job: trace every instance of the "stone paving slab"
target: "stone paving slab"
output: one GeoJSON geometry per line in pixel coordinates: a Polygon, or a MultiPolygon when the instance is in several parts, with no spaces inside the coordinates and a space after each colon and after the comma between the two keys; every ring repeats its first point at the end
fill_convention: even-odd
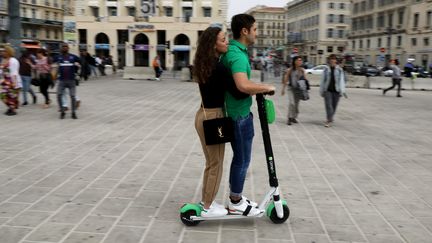
{"type": "MultiPolygon", "coordinates": [[[[342,99],[332,128],[323,127],[325,114],[323,102],[316,88],[312,88],[310,101],[300,103],[299,125],[286,126],[287,98],[278,94],[271,98],[275,101],[277,120],[270,127],[274,153],[282,195],[288,202],[291,212],[289,220],[285,224],[275,225],[267,218],[200,223],[197,227],[186,227],[180,222],[178,210],[184,202],[197,202],[200,198],[204,158],[193,124],[200,98],[195,84],[167,78],[161,81],[124,80],[119,76],[112,76],[102,79],[93,79],[79,86],[78,93],[82,101],[77,120],[70,119],[70,114],[60,121],[56,106],[43,110],[40,104],[20,108],[16,117],[0,116],[0,243],[38,243],[47,242],[78,243],[209,242],[213,243],[240,242],[270,243],[329,242],[369,242],[373,243],[404,242],[432,242],[432,131],[431,92],[402,91],[403,98],[396,98],[392,90],[382,97],[380,90],[348,89],[349,99],[342,99]]],[[[246,180],[244,193],[251,199],[260,200],[268,188],[268,181],[261,136],[257,119],[255,119],[255,136],[251,166],[246,180]]],[[[223,179],[217,199],[220,203],[226,203],[228,188],[227,179],[232,151],[227,145],[223,179]]],[[[280,88],[279,80],[273,79],[274,83],[280,88]]],[[[255,104],[252,111],[257,116],[255,104]]]]}

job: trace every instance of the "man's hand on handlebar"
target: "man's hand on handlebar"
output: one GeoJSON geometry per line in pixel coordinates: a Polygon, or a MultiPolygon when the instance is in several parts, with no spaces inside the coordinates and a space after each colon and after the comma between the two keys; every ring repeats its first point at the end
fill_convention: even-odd
{"type": "Polygon", "coordinates": [[[262,93],[265,95],[274,95],[275,93],[275,86],[269,85],[268,86],[265,92],[262,93]]]}

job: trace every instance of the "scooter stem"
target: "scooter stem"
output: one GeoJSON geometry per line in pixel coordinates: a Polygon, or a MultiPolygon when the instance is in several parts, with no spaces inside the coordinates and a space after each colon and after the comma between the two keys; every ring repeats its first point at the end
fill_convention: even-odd
{"type": "Polygon", "coordinates": [[[265,107],[265,102],[264,95],[262,94],[256,94],[256,98],[258,109],[259,118],[260,122],[266,157],[268,171],[269,177],[269,181],[270,187],[278,187],[278,180],[276,174],[276,169],[273,154],[268,124],[267,119],[267,115],[265,107]]]}

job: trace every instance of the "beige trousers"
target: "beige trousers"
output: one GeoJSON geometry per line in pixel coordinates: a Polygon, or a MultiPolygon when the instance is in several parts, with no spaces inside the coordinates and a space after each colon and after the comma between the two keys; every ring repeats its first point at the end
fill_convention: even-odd
{"type": "MultiPolygon", "coordinates": [[[[223,165],[225,148],[225,144],[210,145],[206,145],[205,141],[203,125],[203,121],[205,120],[204,112],[201,107],[196,113],[195,122],[195,127],[200,139],[203,151],[205,156],[206,162],[203,179],[202,198],[203,203],[211,203],[214,201],[219,188],[223,170],[223,165]]],[[[212,119],[217,118],[224,117],[222,108],[214,108],[212,109],[205,109],[207,119],[212,119]]]]}

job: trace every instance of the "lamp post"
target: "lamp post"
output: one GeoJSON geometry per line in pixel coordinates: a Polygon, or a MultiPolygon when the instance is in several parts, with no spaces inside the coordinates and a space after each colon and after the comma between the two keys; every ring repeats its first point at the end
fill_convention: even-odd
{"type": "Polygon", "coordinates": [[[20,57],[20,52],[21,46],[20,48],[21,40],[21,28],[22,30],[20,15],[20,1],[14,0],[8,0],[8,9],[10,21],[9,22],[9,41],[12,46],[15,50],[16,54],[16,56],[20,57]]]}

